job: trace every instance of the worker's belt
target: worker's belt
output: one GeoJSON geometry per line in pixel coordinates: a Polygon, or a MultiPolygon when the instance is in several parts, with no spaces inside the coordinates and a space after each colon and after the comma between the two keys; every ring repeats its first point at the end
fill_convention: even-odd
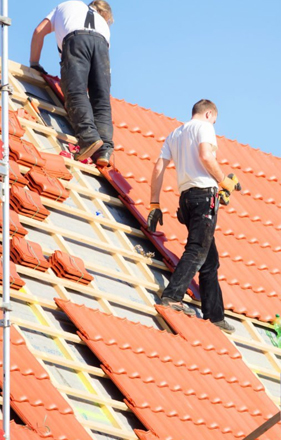
{"type": "Polygon", "coordinates": [[[218,188],[216,187],[201,188],[197,187],[192,187],[182,192],[181,195],[182,195],[188,192],[190,193],[191,192],[206,193],[210,193],[215,195],[218,191],[218,188]]]}
{"type": "MultiPolygon", "coordinates": [[[[105,37],[99,33],[92,29],[84,29],[86,30],[80,29],[82,30],[76,30],[70,33],[65,36],[62,42],[62,48],[64,44],[69,38],[70,38],[77,35],[85,35],[89,34],[91,35],[95,35],[95,37],[104,39],[107,45],[109,46],[107,41],[105,37]]],[[[58,47],[58,49],[60,53],[62,52],[58,47]]]]}

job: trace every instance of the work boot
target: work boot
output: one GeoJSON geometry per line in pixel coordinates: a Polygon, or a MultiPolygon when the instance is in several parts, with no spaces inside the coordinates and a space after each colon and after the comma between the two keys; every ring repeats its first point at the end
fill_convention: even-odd
{"type": "Polygon", "coordinates": [[[94,162],[97,166],[103,167],[108,166],[111,155],[111,151],[109,150],[108,150],[101,152],[102,153],[96,155],[94,162]]]}
{"type": "Polygon", "coordinates": [[[231,325],[224,319],[223,320],[216,322],[211,322],[218,327],[223,331],[229,334],[231,334],[235,332],[235,327],[231,325]]]}
{"type": "Polygon", "coordinates": [[[82,161],[90,157],[103,145],[103,141],[100,139],[99,139],[89,146],[80,148],[80,150],[79,152],[74,154],[74,159],[80,161],[82,161]]]}
{"type": "Polygon", "coordinates": [[[196,314],[195,310],[189,307],[181,302],[176,303],[173,299],[168,297],[165,297],[161,299],[161,305],[169,307],[177,311],[181,311],[190,316],[195,316],[196,314]]]}

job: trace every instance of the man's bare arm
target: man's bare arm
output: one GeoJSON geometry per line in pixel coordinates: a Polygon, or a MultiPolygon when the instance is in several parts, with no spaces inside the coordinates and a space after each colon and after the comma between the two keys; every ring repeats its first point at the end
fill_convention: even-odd
{"type": "Polygon", "coordinates": [[[32,38],[31,44],[30,59],[30,63],[39,63],[40,58],[43,45],[44,39],[46,35],[52,32],[51,22],[49,20],[45,18],[36,28],[34,31],[32,38]]]}
{"type": "Polygon", "coordinates": [[[217,182],[221,182],[223,181],[225,176],[220,167],[215,157],[212,152],[212,145],[208,143],[201,143],[199,146],[199,156],[201,161],[203,165],[209,173],[217,182]]]}
{"type": "Polygon", "coordinates": [[[169,164],[170,160],[159,158],[158,159],[153,170],[151,184],[151,202],[158,203],[159,203],[161,189],[162,187],[164,175],[166,168],[169,164]]]}

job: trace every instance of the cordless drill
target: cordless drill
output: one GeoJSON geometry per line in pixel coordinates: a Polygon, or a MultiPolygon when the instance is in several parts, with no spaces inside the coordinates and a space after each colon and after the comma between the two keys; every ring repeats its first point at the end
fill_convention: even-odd
{"type": "MultiPolygon", "coordinates": [[[[230,200],[230,192],[225,189],[223,189],[218,192],[219,196],[220,204],[224,205],[228,205],[230,200]]],[[[227,176],[235,182],[235,190],[237,191],[241,191],[242,188],[241,185],[238,180],[236,175],[232,174],[230,174],[227,176]]]]}

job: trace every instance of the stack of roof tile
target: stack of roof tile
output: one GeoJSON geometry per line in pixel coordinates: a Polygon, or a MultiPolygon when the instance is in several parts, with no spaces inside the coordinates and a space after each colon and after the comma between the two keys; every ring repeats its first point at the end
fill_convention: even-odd
{"type": "MultiPolygon", "coordinates": [[[[21,279],[16,270],[16,266],[11,260],[10,262],[10,287],[16,290],[20,290],[25,284],[25,282],[21,279]]],[[[3,283],[3,264],[2,257],[0,259],[0,285],[4,284],[3,283]]],[[[2,255],[2,247],[1,245],[0,254],[2,255]]]]}
{"type": "Polygon", "coordinates": [[[16,236],[12,238],[10,252],[12,261],[18,264],[25,266],[44,272],[50,267],[49,263],[45,258],[43,254],[42,249],[40,245],[34,242],[25,240],[24,238],[16,236]]]}
{"type": "Polygon", "coordinates": [[[77,257],[72,256],[68,254],[58,250],[56,250],[52,255],[49,260],[52,268],[57,276],[61,278],[64,278],[87,285],[94,279],[93,276],[88,273],[85,268],[83,260],[77,257]]]}
{"type": "Polygon", "coordinates": [[[35,167],[28,172],[25,176],[28,180],[28,184],[29,188],[35,191],[41,195],[59,202],[63,202],[67,199],[69,195],[69,191],[66,190],[62,184],[56,177],[52,177],[47,174],[44,170],[35,167]]]}
{"type": "MultiPolygon", "coordinates": [[[[21,137],[24,135],[25,131],[21,126],[18,119],[17,114],[17,113],[13,111],[9,111],[9,134],[13,135],[14,136],[21,137]]],[[[0,132],[2,132],[2,109],[0,106],[0,132]]]]}
{"type": "Polygon", "coordinates": [[[20,164],[24,165],[28,167],[34,166],[38,166],[42,167],[45,161],[42,159],[41,155],[34,145],[26,140],[20,139],[14,136],[10,136],[9,140],[10,154],[10,158],[20,164]]]}
{"type": "Polygon", "coordinates": [[[23,187],[27,185],[28,183],[27,179],[21,174],[19,166],[15,161],[11,160],[9,162],[9,172],[10,170],[9,177],[9,181],[11,185],[15,185],[23,187]]]}
{"type": "MultiPolygon", "coordinates": [[[[10,225],[10,235],[14,236],[18,235],[19,236],[25,236],[28,232],[20,223],[18,214],[15,211],[11,210],[9,211],[10,225]]],[[[2,233],[3,218],[2,205],[0,205],[0,232],[2,233]]]]}
{"type": "Polygon", "coordinates": [[[42,204],[40,197],[38,194],[32,191],[28,190],[15,186],[12,186],[10,194],[10,202],[11,206],[16,212],[35,219],[41,221],[43,221],[50,213],[42,204]]]}
{"type": "Polygon", "coordinates": [[[57,155],[48,153],[41,153],[41,155],[44,161],[43,169],[47,172],[49,176],[63,179],[68,181],[72,179],[74,177],[73,176],[69,171],[65,165],[64,159],[61,155],[57,155]]]}

